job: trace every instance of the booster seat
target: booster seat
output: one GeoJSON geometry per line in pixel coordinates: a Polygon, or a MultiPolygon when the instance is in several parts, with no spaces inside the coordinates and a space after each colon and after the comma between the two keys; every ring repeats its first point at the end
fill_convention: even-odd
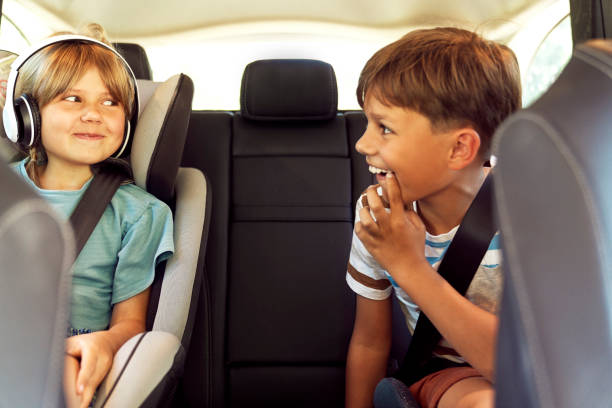
{"type": "Polygon", "coordinates": [[[152,286],[147,318],[147,332],[136,336],[125,343],[116,355],[110,372],[99,388],[95,406],[117,407],[130,406],[157,406],[169,403],[183,370],[185,351],[189,347],[195,310],[203,277],[203,260],[206,246],[210,201],[206,178],[199,170],[179,167],[187,131],[193,93],[193,83],[189,77],[179,74],[162,83],[143,80],[138,81],[142,109],[135,133],[130,157],[135,183],[168,204],[173,209],[175,253],[165,264],[159,266],[152,286]]]}
{"type": "MultiPolygon", "coordinates": [[[[168,204],[174,211],[175,254],[166,262],[158,266],[151,293],[147,319],[147,332],[136,336],[125,343],[116,355],[110,373],[99,387],[95,407],[154,406],[169,402],[183,369],[185,351],[189,345],[195,310],[202,283],[203,261],[206,243],[210,201],[206,179],[199,170],[179,167],[187,131],[193,94],[193,83],[189,77],[179,74],[162,83],[143,80],[138,81],[141,110],[130,157],[135,183],[168,204]]],[[[47,351],[54,367],[42,373],[48,373],[45,398],[36,401],[51,401],[50,406],[61,398],[53,398],[54,392],[60,392],[61,369],[63,362],[63,342],[65,326],[59,340],[49,335],[51,328],[44,324],[37,335],[46,341],[56,339],[52,350],[37,344],[35,350],[47,351]]],[[[25,386],[13,388],[33,397],[39,395],[30,390],[45,378],[14,375],[25,386]]],[[[61,297],[56,297],[58,283],[49,282],[53,297],[60,305],[70,294],[64,290],[61,297]]],[[[23,269],[26,276],[41,271],[22,263],[18,267],[15,262],[16,268],[23,269]]],[[[27,403],[22,399],[9,406],[43,406],[43,403],[27,403]]],[[[57,248],[63,240],[49,239],[56,254],[64,254],[57,248]]],[[[56,304],[50,305],[47,299],[45,311],[60,310],[56,304]]],[[[4,309],[13,310],[17,319],[28,310],[4,309]]],[[[2,378],[10,378],[8,368],[3,366],[2,378]]],[[[67,310],[63,309],[61,320],[67,322],[67,310]]],[[[50,274],[44,278],[58,280],[58,276],[50,274]]],[[[6,358],[3,362],[16,364],[12,359],[6,358]]],[[[35,224],[30,229],[38,232],[39,226],[35,224]]],[[[70,239],[68,247],[74,252],[70,239]]],[[[7,341],[14,341],[8,337],[2,337],[7,341]]]]}

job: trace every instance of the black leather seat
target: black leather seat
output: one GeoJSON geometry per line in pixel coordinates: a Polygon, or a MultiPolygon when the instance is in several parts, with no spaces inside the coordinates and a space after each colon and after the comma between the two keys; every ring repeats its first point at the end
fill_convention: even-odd
{"type": "Polygon", "coordinates": [[[549,91],[531,107],[512,116],[498,131],[494,148],[499,160],[495,175],[496,195],[504,249],[506,279],[501,314],[496,381],[496,402],[498,407],[612,407],[610,372],[612,365],[612,235],[612,97],[612,41],[597,40],[576,47],[572,59],[549,91]]]}
{"type": "Polygon", "coordinates": [[[183,388],[184,404],[219,406],[338,406],[343,405],[345,358],[353,323],[354,297],[344,281],[352,233],[354,200],[372,181],[365,162],[353,149],[365,125],[362,113],[337,113],[334,69],[326,63],[309,60],[266,60],[253,62],[244,71],[241,94],[241,112],[193,112],[182,165],[199,167],[210,177],[213,193],[213,211],[206,263],[211,293],[210,310],[200,309],[188,358],[183,388]],[[211,323],[211,333],[203,326],[208,318],[211,323]]]}

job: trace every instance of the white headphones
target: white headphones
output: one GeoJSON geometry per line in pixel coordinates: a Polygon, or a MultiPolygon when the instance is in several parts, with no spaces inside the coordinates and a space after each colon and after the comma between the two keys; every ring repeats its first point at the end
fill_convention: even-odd
{"type": "Polygon", "coordinates": [[[53,44],[64,42],[80,42],[93,43],[112,51],[123,63],[132,81],[134,88],[134,103],[131,118],[126,119],[124,141],[121,148],[112,156],[116,158],[129,153],[128,147],[131,143],[131,130],[135,129],[139,110],[137,82],[134,73],[124,58],[112,47],[102,42],[86,36],[78,35],[57,35],[49,38],[29,48],[12,63],[10,72],[7,82],[6,102],[2,114],[4,128],[8,139],[25,147],[31,147],[40,137],[40,128],[41,124],[39,108],[34,98],[26,94],[16,97],[14,92],[20,69],[27,60],[39,51],[53,44]]]}

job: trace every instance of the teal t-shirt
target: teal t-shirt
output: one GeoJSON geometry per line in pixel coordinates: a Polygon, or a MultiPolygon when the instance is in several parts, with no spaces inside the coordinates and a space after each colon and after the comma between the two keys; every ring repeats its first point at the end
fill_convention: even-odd
{"type": "MultiPolygon", "coordinates": [[[[108,329],[111,317],[112,306],[141,292],[152,284],[157,263],[170,257],[174,251],[172,213],[167,205],[142,189],[132,184],[119,186],[86,244],[74,263],[72,273],[72,292],[70,326],[75,329],[96,331],[108,329]]],[[[15,165],[16,171],[65,219],[67,220],[90,183],[91,179],[79,190],[47,190],[39,188],[29,177],[25,169],[26,159],[15,165]]]]}

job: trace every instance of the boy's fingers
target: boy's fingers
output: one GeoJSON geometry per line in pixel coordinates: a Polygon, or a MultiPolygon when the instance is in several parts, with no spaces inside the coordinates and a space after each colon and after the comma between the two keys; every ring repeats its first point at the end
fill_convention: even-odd
{"type": "Polygon", "coordinates": [[[377,224],[380,219],[386,215],[386,211],[385,211],[383,202],[381,198],[378,194],[376,186],[370,186],[366,191],[367,200],[371,211],[376,219],[377,224]]]}
{"type": "Polygon", "coordinates": [[[408,211],[410,212],[406,212],[406,215],[410,221],[414,226],[420,230],[424,230],[425,226],[422,220],[418,215],[417,213],[413,211],[408,211]]]}
{"type": "Polygon", "coordinates": [[[359,223],[360,227],[369,231],[376,227],[376,223],[371,216],[369,207],[364,207],[359,210],[359,215],[360,219],[359,223]]]}
{"type": "Polygon", "coordinates": [[[401,213],[404,209],[404,204],[401,195],[400,189],[396,178],[394,173],[388,172],[385,179],[385,185],[387,193],[391,211],[393,213],[401,213]]]}

